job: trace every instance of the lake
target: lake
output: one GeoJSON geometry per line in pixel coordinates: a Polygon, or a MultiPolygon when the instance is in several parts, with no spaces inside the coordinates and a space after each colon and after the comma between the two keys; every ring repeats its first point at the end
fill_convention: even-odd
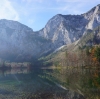
{"type": "Polygon", "coordinates": [[[100,69],[98,68],[64,68],[60,67],[62,68],[56,68],[52,69],[50,68],[36,69],[30,70],[26,68],[21,68],[5,70],[0,70],[0,99],[100,99],[100,69]]]}

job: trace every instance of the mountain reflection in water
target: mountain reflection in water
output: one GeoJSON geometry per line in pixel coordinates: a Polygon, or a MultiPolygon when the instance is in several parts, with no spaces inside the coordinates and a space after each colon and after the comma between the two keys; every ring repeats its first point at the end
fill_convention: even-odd
{"type": "Polygon", "coordinates": [[[65,69],[67,68],[53,69],[37,69],[30,71],[29,69],[25,68],[16,68],[18,69],[5,70],[7,71],[0,70],[0,98],[9,99],[94,99],[98,98],[99,99],[100,97],[99,92],[100,94],[100,74],[99,69],[87,69],[73,68],[65,69]]]}

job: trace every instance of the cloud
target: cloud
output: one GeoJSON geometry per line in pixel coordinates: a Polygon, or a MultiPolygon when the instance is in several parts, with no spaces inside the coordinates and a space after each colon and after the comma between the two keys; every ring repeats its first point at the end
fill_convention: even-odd
{"type": "Polygon", "coordinates": [[[44,26],[51,17],[57,14],[65,14],[63,15],[72,14],[81,14],[86,12],[92,8],[93,7],[100,3],[100,0],[93,0],[91,3],[91,0],[0,0],[0,19],[2,18],[14,20],[17,20],[24,24],[25,24],[37,30],[38,29],[43,28],[44,26]]]}
{"type": "Polygon", "coordinates": [[[91,0],[56,0],[56,3],[59,4],[57,5],[61,7],[60,8],[59,12],[69,14],[81,14],[86,12],[92,8],[93,7],[100,3],[100,0],[93,0],[91,3],[91,0]]]}
{"type": "Polygon", "coordinates": [[[90,10],[91,7],[90,6],[91,3],[91,6],[95,4],[96,2],[100,2],[99,0],[96,0],[91,2],[91,0],[83,0],[85,1],[79,0],[21,0],[26,4],[28,5],[26,7],[27,9],[23,9],[26,10],[23,12],[26,12],[27,10],[28,8],[28,10],[28,14],[32,12],[31,11],[36,14],[39,13],[43,12],[41,13],[49,12],[50,10],[50,13],[58,13],[65,14],[63,13],[68,14],[81,14],[88,10],[87,8],[86,10],[87,6],[90,10]]]}
{"type": "MultiPolygon", "coordinates": [[[[90,0],[55,0],[58,2],[70,2],[72,3],[79,2],[77,3],[82,2],[90,2],[92,1],[90,0]]],[[[95,2],[97,1],[98,2],[100,0],[95,0],[91,2],[95,2]]]]}
{"type": "Polygon", "coordinates": [[[71,4],[73,3],[65,3],[60,7],[59,12],[69,14],[82,14],[84,12],[82,8],[84,8],[84,4],[82,3],[77,3],[79,4],[75,3],[71,4]],[[75,7],[75,5],[76,5],[76,6],[75,7]]]}
{"type": "Polygon", "coordinates": [[[24,2],[28,2],[29,3],[33,1],[31,0],[21,0],[24,2]]]}
{"type": "Polygon", "coordinates": [[[15,20],[19,20],[19,15],[18,14],[11,4],[11,2],[7,0],[0,0],[0,19],[4,19],[15,20]]]}
{"type": "Polygon", "coordinates": [[[23,0],[21,1],[29,3],[36,2],[41,3],[45,1],[46,0],[23,0]]]}

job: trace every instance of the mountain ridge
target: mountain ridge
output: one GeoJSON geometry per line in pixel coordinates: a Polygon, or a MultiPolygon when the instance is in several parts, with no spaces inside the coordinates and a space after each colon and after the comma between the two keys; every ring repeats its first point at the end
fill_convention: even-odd
{"type": "Polygon", "coordinates": [[[26,61],[32,59],[34,58],[32,57],[38,58],[44,55],[47,55],[53,52],[60,47],[64,45],[68,45],[80,40],[87,32],[88,30],[92,30],[100,25],[100,4],[90,10],[86,13],[79,15],[66,15],[58,14],[51,18],[47,23],[44,28],[39,31],[34,31],[30,28],[27,26],[20,23],[16,21],[8,20],[4,19],[0,20],[0,56],[1,58],[9,60],[9,57],[13,57],[11,58],[14,59],[14,61],[21,61],[19,60],[26,61]]]}

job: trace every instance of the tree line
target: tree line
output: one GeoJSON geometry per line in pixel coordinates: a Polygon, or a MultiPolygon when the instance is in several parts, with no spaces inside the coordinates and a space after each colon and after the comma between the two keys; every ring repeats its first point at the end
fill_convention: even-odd
{"type": "Polygon", "coordinates": [[[60,61],[60,64],[63,66],[77,66],[75,67],[82,66],[99,66],[100,64],[100,46],[95,46],[91,47],[86,47],[86,49],[77,51],[78,52],[67,52],[66,50],[65,57],[64,59],[60,61]]]}

